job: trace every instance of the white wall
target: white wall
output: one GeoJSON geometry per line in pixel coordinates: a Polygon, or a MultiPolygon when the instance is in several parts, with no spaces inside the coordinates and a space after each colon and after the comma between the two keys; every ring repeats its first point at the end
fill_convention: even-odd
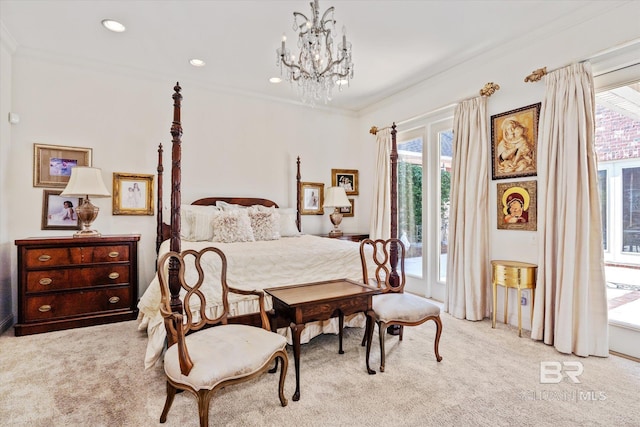
{"type": "MultiPolygon", "coordinates": [[[[546,33],[542,27],[538,32],[529,34],[453,68],[366,109],[360,120],[361,138],[370,140],[365,131],[373,124],[380,127],[389,125],[393,122],[405,122],[418,116],[430,114],[463,99],[476,96],[486,82],[496,82],[501,88],[488,101],[488,116],[499,114],[510,110],[542,101],[544,96],[544,82],[525,83],[523,78],[544,65],[550,70],[590,58],[596,54],[614,47],[624,45],[631,41],[640,41],[640,27],[638,19],[640,15],[640,2],[629,2],[618,8],[606,11],[596,18],[590,19],[557,33],[546,33]]],[[[508,182],[516,180],[502,180],[490,182],[490,259],[516,259],[520,261],[537,263],[538,232],[497,230],[496,186],[498,182],[508,182]]],[[[516,297],[514,291],[510,298],[509,322],[517,325],[516,297]]],[[[528,307],[523,312],[523,326],[529,327],[528,307]]],[[[502,301],[498,302],[498,318],[502,316],[502,301]]],[[[545,174],[544,165],[538,165],[538,174],[545,174]]],[[[526,177],[518,180],[538,179],[535,177],[526,177]]],[[[491,166],[491,157],[485,159],[491,166]]],[[[640,42],[636,50],[640,50],[640,42]]]]}
{"type": "Polygon", "coordinates": [[[11,91],[12,72],[11,68],[12,64],[11,56],[15,48],[15,44],[6,32],[4,27],[0,27],[0,91],[1,95],[0,100],[0,222],[0,333],[10,327],[13,322],[11,274],[12,269],[11,254],[13,250],[13,243],[9,234],[9,222],[10,212],[6,207],[11,205],[9,195],[10,180],[7,174],[8,167],[10,163],[11,137],[11,126],[8,121],[8,114],[11,110],[12,90],[11,91]]]}
{"type": "MultiPolygon", "coordinates": [[[[93,166],[102,168],[106,186],[112,190],[112,172],[156,174],[157,145],[162,142],[165,150],[165,207],[169,204],[171,141],[170,129],[173,116],[172,97],[175,81],[138,77],[55,62],[51,60],[22,56],[19,51],[13,58],[13,109],[23,118],[11,135],[11,152],[5,175],[9,181],[6,198],[12,203],[3,204],[2,211],[10,221],[6,241],[33,236],[72,235],[71,231],[40,230],[43,189],[33,187],[33,143],[86,147],[93,148],[93,166]]],[[[355,126],[356,118],[298,105],[278,103],[269,100],[217,93],[181,80],[183,98],[182,105],[182,201],[187,203],[204,196],[246,196],[272,199],[283,207],[296,206],[295,159],[299,155],[302,161],[302,180],[330,184],[331,168],[363,169],[355,126]]],[[[145,290],[155,271],[155,216],[112,216],[112,199],[92,200],[101,210],[93,227],[104,234],[140,233],[142,237],[139,248],[140,292],[145,290]]],[[[331,227],[327,212],[324,216],[302,216],[303,231],[307,233],[327,233],[331,227]]],[[[369,212],[361,208],[354,218],[345,218],[342,227],[345,232],[367,232],[369,212]]],[[[13,309],[16,313],[16,280],[15,271],[12,278],[13,309]]],[[[16,250],[12,249],[12,266],[16,263],[16,250]]]]}

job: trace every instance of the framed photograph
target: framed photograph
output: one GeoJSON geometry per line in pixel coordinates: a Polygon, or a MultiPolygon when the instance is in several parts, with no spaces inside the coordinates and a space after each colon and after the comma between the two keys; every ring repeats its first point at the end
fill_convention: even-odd
{"type": "Polygon", "coordinates": [[[536,155],[538,139],[538,126],[541,103],[539,103],[491,116],[492,177],[494,180],[530,176],[537,176],[537,163],[536,155]]]}
{"type": "Polygon", "coordinates": [[[41,230],[81,230],[81,225],[75,210],[82,202],[82,198],[70,197],[61,197],[62,190],[43,190],[43,204],[41,226],[41,230]]]}
{"type": "Polygon", "coordinates": [[[521,182],[503,183],[497,183],[497,229],[516,230],[537,231],[537,218],[536,214],[537,206],[537,181],[519,181],[521,182]]]}
{"type": "Polygon", "coordinates": [[[339,208],[339,212],[342,213],[343,217],[353,217],[354,215],[354,200],[356,200],[352,198],[348,198],[349,201],[351,205],[348,207],[343,207],[339,208]]]}
{"type": "Polygon", "coordinates": [[[358,195],[358,170],[340,169],[332,169],[331,173],[332,181],[332,186],[339,186],[344,188],[347,195],[358,195]]]}
{"type": "Polygon", "coordinates": [[[320,215],[324,214],[323,206],[324,200],[324,183],[319,183],[301,182],[301,199],[300,213],[303,215],[320,215]]]}
{"type": "Polygon", "coordinates": [[[154,175],[148,174],[113,173],[113,186],[112,209],[113,215],[154,215],[153,196],[153,183],[154,175]]]}
{"type": "Polygon", "coordinates": [[[64,188],[68,182],[71,175],[71,169],[75,166],[92,166],[92,149],[79,147],[59,146],[39,144],[34,144],[34,179],[33,183],[34,187],[55,187],[64,188]]]}

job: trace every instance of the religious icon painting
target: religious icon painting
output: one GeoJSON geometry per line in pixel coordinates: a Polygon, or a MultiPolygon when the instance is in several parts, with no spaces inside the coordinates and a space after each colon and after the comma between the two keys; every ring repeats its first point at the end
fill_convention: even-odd
{"type": "Polygon", "coordinates": [[[501,183],[497,184],[497,229],[514,230],[537,231],[537,219],[536,215],[537,203],[537,181],[519,181],[521,182],[501,183]]]}

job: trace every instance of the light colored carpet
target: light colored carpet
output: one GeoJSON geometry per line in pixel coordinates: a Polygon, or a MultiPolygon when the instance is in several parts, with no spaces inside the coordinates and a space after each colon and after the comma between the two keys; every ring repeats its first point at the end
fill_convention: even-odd
{"type": "MultiPolygon", "coordinates": [[[[581,358],[560,354],[553,348],[517,335],[516,329],[500,324],[493,330],[489,321],[473,322],[458,320],[442,314],[444,328],[440,345],[443,361],[437,364],[433,352],[434,322],[406,329],[403,343],[388,335],[386,372],[370,376],[365,371],[364,348],[359,346],[363,330],[349,328],[345,334],[345,354],[337,355],[337,335],[323,335],[302,346],[301,401],[290,400],[296,385],[292,353],[285,386],[289,405],[281,408],[277,396],[277,375],[266,374],[250,382],[224,389],[211,401],[210,426],[547,426],[640,426],[640,406],[637,401],[640,388],[640,364],[623,358],[581,358]],[[577,361],[583,363],[584,371],[577,385],[567,379],[558,384],[541,384],[540,379],[540,361],[577,361]]],[[[137,330],[135,321],[20,337],[9,331],[0,337],[0,426],[156,426],[166,397],[162,365],[148,370],[142,368],[147,336],[137,330]]],[[[178,394],[165,426],[198,426],[196,401],[189,393],[178,394]]],[[[372,367],[379,368],[379,352],[376,339],[372,352],[372,367]]]]}

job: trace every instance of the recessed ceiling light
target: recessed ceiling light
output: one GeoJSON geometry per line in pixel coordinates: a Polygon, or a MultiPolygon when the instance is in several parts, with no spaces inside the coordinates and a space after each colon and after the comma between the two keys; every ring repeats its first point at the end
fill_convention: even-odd
{"type": "Polygon", "coordinates": [[[124,32],[126,29],[124,25],[117,21],[109,19],[105,19],[101,21],[102,25],[109,30],[115,32],[124,32]]]}
{"type": "Polygon", "coordinates": [[[340,86],[342,85],[346,85],[350,82],[346,79],[341,79],[336,81],[336,84],[340,86]]]}
{"type": "Polygon", "coordinates": [[[279,77],[273,77],[268,80],[272,83],[279,83],[283,80],[279,77]]]}
{"type": "Polygon", "coordinates": [[[190,64],[195,67],[202,67],[206,65],[205,61],[195,58],[189,61],[190,64]]]}

